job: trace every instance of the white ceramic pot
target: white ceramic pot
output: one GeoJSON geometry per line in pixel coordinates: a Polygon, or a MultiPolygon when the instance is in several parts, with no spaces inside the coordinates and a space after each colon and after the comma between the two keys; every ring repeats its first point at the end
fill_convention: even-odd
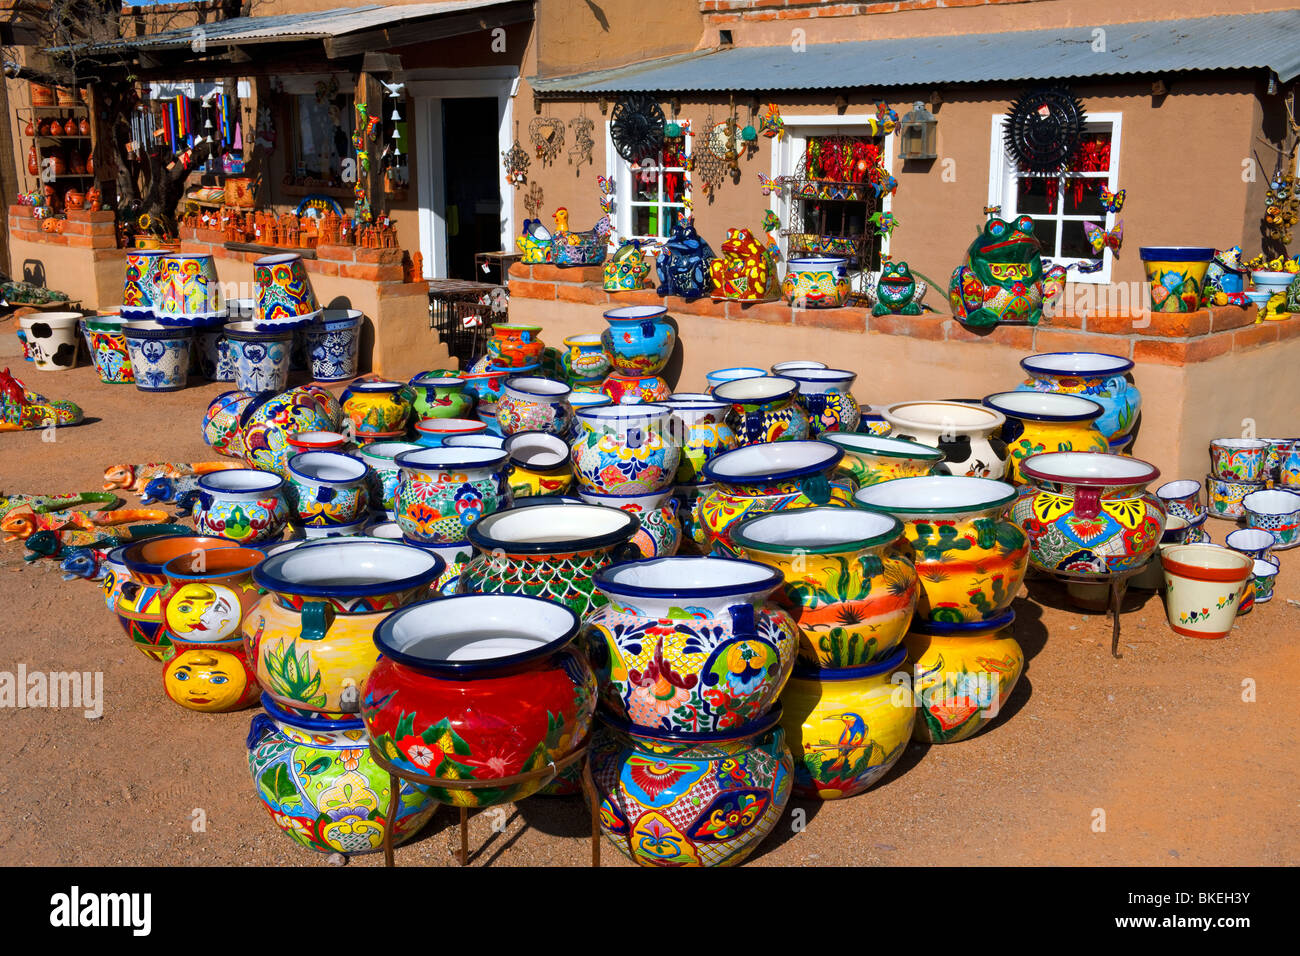
{"type": "Polygon", "coordinates": [[[1280,560],[1271,553],[1277,543],[1277,539],[1272,532],[1259,528],[1250,527],[1237,529],[1229,533],[1225,538],[1225,545],[1230,549],[1246,555],[1254,560],[1264,560],[1280,567],[1280,560]]]}
{"type": "Polygon", "coordinates": [[[19,324],[25,335],[29,353],[37,368],[44,371],[62,371],[76,367],[78,350],[77,329],[82,316],[78,312],[48,312],[24,315],[19,318],[19,324]]]}
{"type": "Polygon", "coordinates": [[[892,404],[883,409],[883,418],[891,425],[890,437],[913,441],[939,448],[945,455],[945,466],[951,475],[1001,479],[1006,471],[1007,445],[996,435],[1007,420],[1005,416],[996,410],[962,402],[942,401],[913,401],[892,404]]]}
{"type": "Polygon", "coordinates": [[[1254,569],[1253,559],[1234,551],[1212,544],[1186,544],[1167,548],[1160,553],[1166,584],[1165,598],[1167,618],[1172,629],[1182,636],[1209,639],[1225,638],[1231,631],[1241,599],[1254,569]]]}

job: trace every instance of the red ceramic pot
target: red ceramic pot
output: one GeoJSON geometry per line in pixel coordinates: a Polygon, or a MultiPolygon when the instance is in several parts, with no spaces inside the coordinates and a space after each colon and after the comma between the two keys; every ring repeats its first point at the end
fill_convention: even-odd
{"type": "Polygon", "coordinates": [[[411,605],[389,616],[375,629],[374,640],[382,655],[366,682],[361,712],[372,741],[397,769],[437,779],[492,781],[542,771],[526,780],[471,790],[430,787],[435,800],[453,805],[480,807],[516,801],[536,793],[556,775],[550,765],[583,744],[590,730],[596,703],[596,680],[590,665],[573,643],[579,624],[578,616],[564,606],[542,599],[515,595],[461,595],[411,605]]]}

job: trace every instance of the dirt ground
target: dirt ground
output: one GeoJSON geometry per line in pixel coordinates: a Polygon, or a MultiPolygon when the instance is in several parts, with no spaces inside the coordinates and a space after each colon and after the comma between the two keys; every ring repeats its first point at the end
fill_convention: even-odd
{"type": "MultiPolygon", "coordinates": [[[[1016,602],[1015,632],[1030,662],[996,724],[970,741],[940,746],[912,745],[882,784],[854,799],[826,802],[792,800],[784,818],[748,865],[1242,865],[1299,863],[1294,716],[1300,689],[1300,605],[1300,552],[1283,552],[1275,599],[1242,618],[1225,641],[1180,638],[1167,627],[1158,595],[1130,593],[1123,616],[1122,659],[1111,659],[1109,618],[1071,609],[1058,585],[1034,581],[1016,602]],[[1254,701],[1243,700],[1244,686],[1254,684],[1254,701]]],[[[253,711],[208,716],[180,709],[163,695],[159,665],[133,650],[95,583],[63,580],[53,561],[24,564],[21,543],[0,544],[0,670],[103,671],[103,718],[87,720],[79,710],[18,709],[0,713],[0,865],[327,865],[324,857],[299,847],[277,829],[254,793],[244,743],[253,711]],[[202,810],[207,827],[194,833],[195,810],[202,810]]],[[[63,373],[41,373],[18,356],[12,320],[0,320],[0,362],[40,392],[82,404],[87,422],[43,443],[40,433],[0,433],[0,492],[59,493],[100,490],[105,467],[126,462],[212,460],[199,432],[203,409],[227,385],[203,383],[174,394],[144,394],[127,385],[103,385],[88,365],[63,373]]],[[[533,798],[511,807],[503,829],[485,812],[471,819],[472,865],[585,865],[589,854],[589,817],[580,799],[533,798]]],[[[449,852],[459,844],[455,811],[442,807],[415,842],[397,850],[397,865],[455,865],[449,852]]],[[[1210,531],[1219,543],[1233,525],[1211,519],[1210,531]]],[[[606,865],[629,865],[605,842],[606,865]]],[[[1156,441],[1159,429],[1147,422],[1142,441],[1156,441]]],[[[351,865],[380,865],[374,855],[352,859],[351,865]]],[[[874,403],[910,397],[863,395],[874,403]]]]}

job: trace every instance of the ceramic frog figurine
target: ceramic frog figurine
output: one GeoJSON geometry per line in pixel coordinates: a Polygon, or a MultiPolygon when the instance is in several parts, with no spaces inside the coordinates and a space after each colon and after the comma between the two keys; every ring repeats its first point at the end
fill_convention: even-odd
{"type": "Polygon", "coordinates": [[[1037,325],[1042,315],[1043,289],[1043,271],[1039,242],[1033,234],[1033,220],[1027,216],[1020,216],[1014,223],[991,217],[968,249],[965,263],[954,271],[948,292],[954,316],[965,324],[976,327],[988,327],[1004,321],[1037,325]]]}
{"type": "Polygon", "coordinates": [[[761,301],[775,298],[780,294],[774,259],[766,245],[758,241],[748,229],[733,228],[728,230],[727,238],[722,247],[722,257],[714,260],[709,265],[713,297],[749,301],[761,301]]]}
{"type": "Polygon", "coordinates": [[[910,315],[920,315],[924,312],[917,290],[917,283],[906,262],[887,263],[883,265],[876,289],[877,301],[872,310],[872,315],[881,316],[889,314],[910,315]]]}

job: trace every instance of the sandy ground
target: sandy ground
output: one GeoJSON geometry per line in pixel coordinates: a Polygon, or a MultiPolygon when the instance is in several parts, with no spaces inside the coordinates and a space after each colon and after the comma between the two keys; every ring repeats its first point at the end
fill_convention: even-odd
{"type": "MultiPolygon", "coordinates": [[[[1070,609],[1059,586],[1034,581],[1016,602],[1016,635],[1029,657],[1027,670],[995,725],[969,741],[941,746],[912,745],[884,782],[862,796],[839,802],[792,801],[782,821],[751,859],[750,865],[943,865],[948,864],[1239,865],[1299,863],[1294,718],[1300,683],[1300,606],[1300,552],[1283,552],[1276,599],[1242,618],[1226,641],[1186,640],[1167,628],[1160,598],[1140,591],[1129,596],[1123,617],[1122,660],[1111,658],[1109,618],[1070,609]],[[1255,701],[1243,701],[1243,682],[1254,682],[1255,701]],[[1104,810],[1105,832],[1094,828],[1104,810]]],[[[79,710],[21,709],[0,713],[0,864],[118,865],[237,864],[325,866],[325,858],[299,847],[277,829],[257,798],[247,770],[245,740],[252,711],[208,716],[180,709],[163,695],[159,666],[133,649],[93,583],[64,580],[52,561],[24,564],[20,543],[0,545],[0,670],[103,671],[105,701],[102,719],[87,720],[79,710]],[[198,809],[207,826],[194,832],[198,809]]],[[[39,433],[0,433],[0,491],[42,493],[99,490],[105,466],[123,462],[211,460],[200,434],[201,411],[226,385],[201,383],[179,393],[148,395],[128,386],[102,385],[88,365],[65,373],[40,373],[18,356],[11,320],[0,320],[0,360],[35,389],[82,404],[88,421],[43,443],[39,433]]],[[[584,865],[589,858],[588,815],[581,800],[534,798],[506,808],[508,819],[480,813],[471,819],[472,865],[584,865]]],[[[415,842],[398,850],[398,865],[455,865],[449,853],[459,844],[455,811],[442,807],[415,842]]],[[[1219,542],[1233,526],[1211,519],[1210,531],[1219,542]]],[[[605,864],[629,865],[607,842],[605,864]]],[[[379,856],[353,858],[351,865],[379,865],[379,856]]],[[[1153,441],[1158,430],[1148,426],[1142,440],[1153,441]]]]}

